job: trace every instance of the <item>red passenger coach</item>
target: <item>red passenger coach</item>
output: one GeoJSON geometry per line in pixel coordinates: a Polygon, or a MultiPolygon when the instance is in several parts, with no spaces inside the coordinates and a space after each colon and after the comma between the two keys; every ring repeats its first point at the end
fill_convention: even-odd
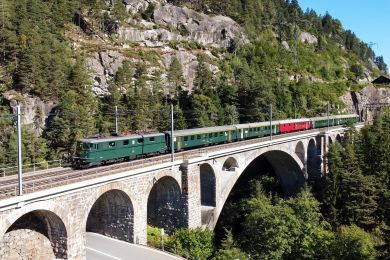
{"type": "Polygon", "coordinates": [[[306,130],[311,128],[311,123],[310,119],[290,119],[292,120],[288,120],[280,121],[280,131],[281,133],[285,133],[297,131],[306,130]]]}

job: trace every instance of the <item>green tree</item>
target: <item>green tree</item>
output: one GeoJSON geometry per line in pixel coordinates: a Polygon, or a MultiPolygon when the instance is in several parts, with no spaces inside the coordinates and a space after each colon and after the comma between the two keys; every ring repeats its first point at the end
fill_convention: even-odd
{"type": "Polygon", "coordinates": [[[355,225],[350,226],[342,226],[337,236],[334,248],[334,256],[338,259],[371,259],[375,259],[375,252],[374,243],[372,237],[367,233],[363,230],[355,225]]]}
{"type": "Polygon", "coordinates": [[[49,148],[52,150],[51,157],[55,159],[62,157],[67,160],[70,160],[76,149],[76,141],[91,134],[95,133],[94,124],[95,126],[94,114],[96,113],[97,105],[95,98],[88,92],[83,95],[81,95],[72,90],[70,90],[63,95],[59,102],[56,115],[49,120],[48,126],[44,135],[48,142],[49,148]]]}
{"type": "Polygon", "coordinates": [[[208,230],[203,230],[198,228],[196,229],[179,229],[175,231],[171,238],[170,242],[170,246],[175,249],[175,253],[179,255],[183,256],[189,259],[206,259],[210,257],[213,253],[213,239],[214,239],[212,231],[208,230]]]}
{"type": "Polygon", "coordinates": [[[167,78],[168,78],[169,88],[169,93],[168,93],[171,97],[171,98],[178,95],[178,94],[185,85],[185,81],[183,77],[183,73],[182,66],[177,58],[175,57],[172,61],[169,67],[167,78]]]}
{"type": "Polygon", "coordinates": [[[245,217],[244,224],[244,228],[240,240],[240,244],[245,251],[249,253],[254,259],[281,259],[288,255],[292,252],[292,246],[296,237],[299,235],[300,224],[298,220],[294,215],[294,211],[290,208],[285,206],[284,202],[272,205],[270,200],[264,196],[261,198],[257,198],[249,200],[247,205],[249,214],[245,217]]]}
{"type": "Polygon", "coordinates": [[[235,246],[232,232],[229,230],[225,229],[226,235],[225,239],[222,242],[222,248],[217,251],[213,259],[217,260],[232,259],[246,260],[248,257],[242,250],[235,246]]]}

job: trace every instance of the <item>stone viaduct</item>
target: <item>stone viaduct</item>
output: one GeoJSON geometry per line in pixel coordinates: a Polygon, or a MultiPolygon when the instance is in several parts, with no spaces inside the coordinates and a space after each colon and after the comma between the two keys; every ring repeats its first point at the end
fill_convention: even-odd
{"type": "Polygon", "coordinates": [[[285,196],[295,195],[306,180],[314,180],[326,171],[323,159],[327,144],[341,139],[345,132],[344,128],[340,127],[326,132],[316,131],[308,133],[299,133],[286,137],[276,137],[271,141],[254,142],[248,145],[211,151],[202,148],[199,156],[191,159],[178,159],[172,162],[119,173],[21,196],[0,200],[0,259],[85,259],[86,232],[94,232],[133,243],[147,244],[147,224],[163,228],[169,233],[179,227],[205,227],[214,229],[225,202],[239,177],[247,170],[259,167],[255,162],[260,158],[264,158],[270,163],[280,182],[285,196]]]}

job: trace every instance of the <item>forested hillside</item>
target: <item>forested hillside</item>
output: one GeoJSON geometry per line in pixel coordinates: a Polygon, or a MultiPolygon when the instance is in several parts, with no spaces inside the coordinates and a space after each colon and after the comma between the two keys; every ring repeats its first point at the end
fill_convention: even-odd
{"type": "Polygon", "coordinates": [[[16,101],[24,106],[25,127],[23,131],[24,163],[61,158],[70,160],[77,139],[99,133],[109,133],[114,127],[113,110],[118,105],[120,114],[119,123],[121,131],[160,131],[169,128],[168,103],[175,103],[176,129],[268,120],[269,104],[273,105],[275,118],[289,118],[324,114],[328,103],[332,104],[332,114],[354,109],[343,104],[339,97],[348,91],[361,89],[374,77],[387,71],[382,57],[376,57],[372,49],[352,32],[344,30],[340,22],[329,14],[320,17],[312,10],[302,11],[296,1],[273,0],[225,1],[171,1],[143,0],[125,1],[83,0],[79,1],[59,0],[4,0],[1,5],[0,34],[0,91],[3,95],[0,128],[0,165],[11,165],[15,163],[15,133],[13,123],[14,118],[6,115],[14,112],[16,101]]]}

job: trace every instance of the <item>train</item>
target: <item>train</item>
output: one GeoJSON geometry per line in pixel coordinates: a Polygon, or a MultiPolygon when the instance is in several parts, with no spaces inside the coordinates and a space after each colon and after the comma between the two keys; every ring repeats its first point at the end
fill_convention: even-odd
{"type": "Polygon", "coordinates": [[[173,131],[173,147],[171,147],[171,132],[167,131],[162,133],[146,134],[136,134],[125,136],[93,137],[79,140],[77,143],[76,153],[72,161],[72,166],[79,169],[88,168],[118,162],[125,161],[161,154],[170,153],[172,148],[176,152],[204,147],[207,146],[239,141],[254,138],[258,138],[275,135],[320,128],[331,126],[344,125],[348,123],[355,123],[359,121],[359,116],[355,114],[340,115],[325,117],[306,118],[263,122],[230,125],[191,129],[173,131]]]}

